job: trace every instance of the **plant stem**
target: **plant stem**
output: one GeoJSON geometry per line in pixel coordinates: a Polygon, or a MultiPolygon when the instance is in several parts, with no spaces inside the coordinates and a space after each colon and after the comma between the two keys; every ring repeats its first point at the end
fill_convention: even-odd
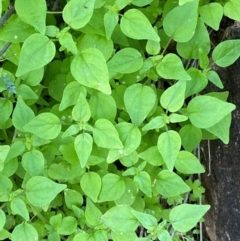
{"type": "Polygon", "coordinates": [[[3,134],[7,144],[10,144],[9,137],[8,136],[5,128],[2,129],[3,133],[3,134]]]}

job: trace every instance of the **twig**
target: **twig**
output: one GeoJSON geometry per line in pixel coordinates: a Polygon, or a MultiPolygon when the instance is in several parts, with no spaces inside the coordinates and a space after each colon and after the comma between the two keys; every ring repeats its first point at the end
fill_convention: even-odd
{"type": "Polygon", "coordinates": [[[0,20],[0,26],[1,28],[4,24],[10,17],[15,11],[15,9],[13,5],[10,5],[9,10],[4,14],[0,20]]]}
{"type": "Polygon", "coordinates": [[[0,56],[2,56],[8,49],[11,45],[10,41],[9,43],[8,41],[4,46],[0,52],[0,56]]]}
{"type": "Polygon", "coordinates": [[[208,176],[212,175],[211,174],[211,151],[210,146],[210,142],[208,139],[208,158],[209,162],[208,163],[209,167],[207,168],[209,168],[208,173],[209,171],[208,176]]]}

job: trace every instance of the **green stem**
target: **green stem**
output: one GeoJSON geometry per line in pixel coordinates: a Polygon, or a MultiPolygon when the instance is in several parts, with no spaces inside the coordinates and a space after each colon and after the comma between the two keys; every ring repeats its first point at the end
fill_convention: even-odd
{"type": "Polygon", "coordinates": [[[168,47],[172,40],[172,38],[170,38],[167,44],[163,50],[161,54],[161,55],[165,55],[164,54],[166,51],[168,47]]]}
{"type": "Polygon", "coordinates": [[[54,14],[52,15],[57,14],[62,14],[62,12],[48,11],[47,10],[47,14],[54,14]]]}
{"type": "Polygon", "coordinates": [[[36,213],[38,218],[42,220],[42,222],[46,224],[47,222],[48,224],[48,220],[36,209],[34,208],[36,207],[31,206],[33,205],[28,204],[31,208],[33,211],[34,212],[36,213]]]}
{"type": "Polygon", "coordinates": [[[8,136],[5,128],[2,129],[3,133],[3,134],[7,144],[10,144],[9,137],[8,136]]]}

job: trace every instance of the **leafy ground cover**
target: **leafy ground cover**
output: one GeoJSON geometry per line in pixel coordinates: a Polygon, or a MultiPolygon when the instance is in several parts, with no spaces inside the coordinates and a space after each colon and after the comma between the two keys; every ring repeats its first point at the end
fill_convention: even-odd
{"type": "Polygon", "coordinates": [[[16,0],[13,6],[9,0],[1,0],[0,5],[1,18],[0,41],[1,52],[0,89],[0,240],[24,241],[43,240],[56,241],[60,240],[75,241],[145,241],[158,240],[163,241],[202,240],[201,223],[210,206],[203,203],[203,189],[199,176],[205,170],[200,161],[200,140],[220,139],[228,144],[231,113],[236,107],[227,101],[228,92],[221,91],[201,94],[209,82],[223,90],[223,84],[212,66],[228,67],[240,56],[240,40],[227,40],[215,46],[210,43],[211,31],[218,31],[223,16],[239,21],[240,4],[238,0],[223,1],[191,0],[72,0],[68,1],[16,0]]]}

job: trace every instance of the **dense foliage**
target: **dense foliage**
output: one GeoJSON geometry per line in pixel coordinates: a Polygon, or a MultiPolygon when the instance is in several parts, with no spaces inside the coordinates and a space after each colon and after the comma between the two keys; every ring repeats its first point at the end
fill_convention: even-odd
{"type": "Polygon", "coordinates": [[[211,2],[207,0],[67,0],[58,1],[32,0],[15,0],[14,7],[9,0],[1,0],[0,5],[1,18],[0,41],[1,57],[0,82],[0,240],[25,241],[43,240],[56,241],[62,240],[75,241],[148,241],[152,240],[171,241],[202,239],[198,224],[209,208],[202,200],[204,191],[198,175],[205,171],[199,160],[200,140],[220,139],[228,144],[231,113],[236,107],[227,101],[228,92],[202,93],[209,81],[222,90],[223,85],[213,66],[228,67],[240,56],[240,40],[226,40],[215,46],[210,42],[211,32],[218,31],[223,16],[239,21],[240,1],[236,0],[211,2]]]}

